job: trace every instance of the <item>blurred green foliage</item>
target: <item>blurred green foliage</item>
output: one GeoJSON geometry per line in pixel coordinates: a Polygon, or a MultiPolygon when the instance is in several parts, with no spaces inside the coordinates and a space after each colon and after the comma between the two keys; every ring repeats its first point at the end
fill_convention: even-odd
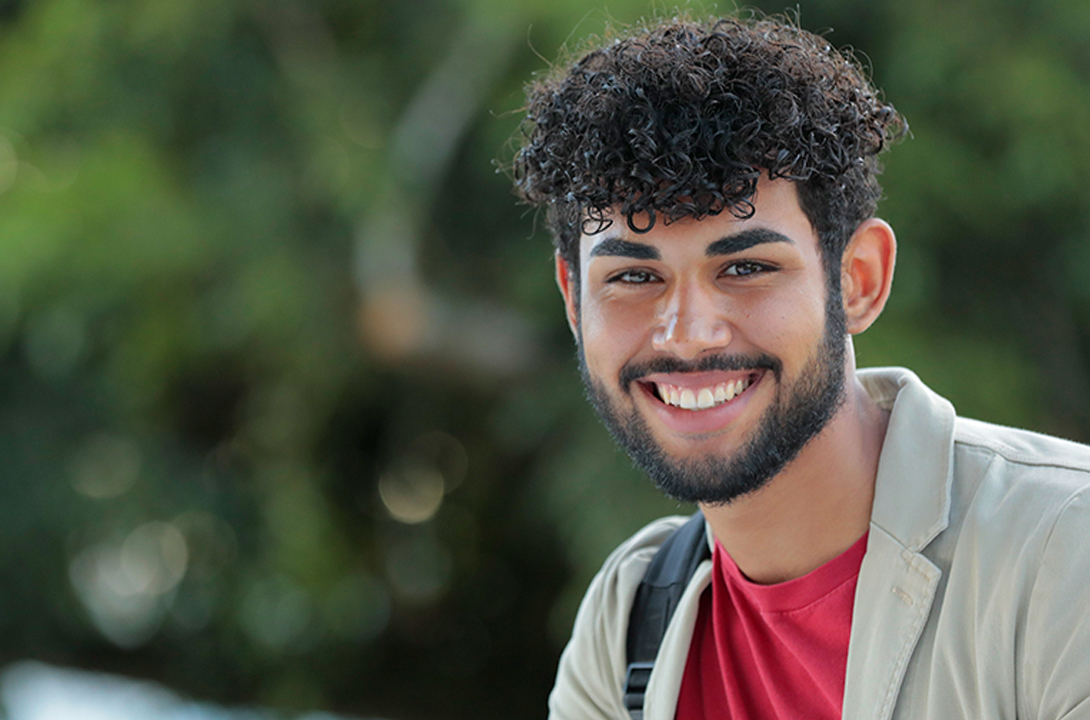
{"type": "MultiPolygon", "coordinates": [[[[278,0],[182,1],[3,0],[0,8],[0,662],[28,657],[155,678],[203,699],[414,718],[539,717],[581,590],[609,550],[645,521],[681,509],[656,495],[613,447],[582,399],[569,335],[553,285],[549,244],[534,216],[515,204],[493,161],[510,157],[523,84],[569,41],[651,12],[645,2],[613,2],[607,12],[571,2],[278,0]]],[[[801,24],[857,51],[912,126],[912,136],[888,156],[883,213],[899,232],[901,252],[893,299],[878,325],[856,341],[860,365],[907,364],[969,416],[1090,439],[1090,7],[1083,0],[831,1],[800,6],[801,24]]]]}

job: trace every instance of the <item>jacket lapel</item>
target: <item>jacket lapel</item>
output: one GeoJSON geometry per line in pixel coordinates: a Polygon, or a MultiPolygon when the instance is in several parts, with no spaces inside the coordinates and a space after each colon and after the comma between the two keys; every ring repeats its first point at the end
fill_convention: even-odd
{"type": "Polygon", "coordinates": [[[867,551],[860,570],[854,609],[845,685],[843,720],[887,720],[892,716],[905,673],[934,602],[941,573],[921,552],[949,523],[955,411],[950,403],[927,389],[913,373],[902,370],[877,372],[862,372],[858,375],[869,393],[883,408],[893,406],[880,460],[867,551]]]}
{"type": "Polygon", "coordinates": [[[941,572],[923,556],[909,551],[881,529],[872,525],[868,541],[867,554],[861,567],[854,612],[846,678],[843,720],[887,720],[891,717],[911,655],[919,639],[934,599],[941,572]]]}

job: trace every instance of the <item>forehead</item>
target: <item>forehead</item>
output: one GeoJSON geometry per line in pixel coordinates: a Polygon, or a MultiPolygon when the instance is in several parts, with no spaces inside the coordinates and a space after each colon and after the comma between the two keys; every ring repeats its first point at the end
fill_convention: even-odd
{"type": "MultiPolygon", "coordinates": [[[[806,254],[819,252],[817,234],[800,206],[795,183],[785,180],[772,180],[762,177],[751,201],[755,212],[748,218],[739,218],[727,212],[700,220],[685,218],[670,223],[656,222],[650,231],[640,233],[632,230],[624,217],[615,210],[611,217],[612,223],[605,231],[582,233],[580,240],[580,255],[584,263],[595,256],[620,254],[638,259],[660,259],[671,250],[686,247],[710,255],[730,254],[766,242],[787,241],[806,254]]],[[[637,228],[649,225],[647,215],[636,215],[633,220],[637,228]]]]}

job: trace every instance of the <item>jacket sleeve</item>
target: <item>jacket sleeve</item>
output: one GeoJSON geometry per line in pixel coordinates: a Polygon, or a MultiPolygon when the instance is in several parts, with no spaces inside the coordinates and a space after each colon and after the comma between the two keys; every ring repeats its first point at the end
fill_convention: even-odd
{"type": "Polygon", "coordinates": [[[1024,690],[1018,716],[1040,720],[1090,720],[1090,489],[1084,489],[1069,500],[1060,512],[1044,547],[1026,616],[1025,651],[1022,672],[1024,690]]]}
{"type": "Polygon", "coordinates": [[[656,550],[673,530],[684,522],[685,518],[672,517],[657,521],[646,527],[615,550],[592,581],[576,616],[572,635],[561,657],[555,684],[549,699],[549,720],[631,720],[623,704],[622,690],[626,672],[625,641],[629,612],[638,586],[656,550]]]}

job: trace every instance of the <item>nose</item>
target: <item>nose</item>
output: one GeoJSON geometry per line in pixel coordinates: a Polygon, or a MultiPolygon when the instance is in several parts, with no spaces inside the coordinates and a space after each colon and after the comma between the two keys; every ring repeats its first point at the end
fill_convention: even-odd
{"type": "Polygon", "coordinates": [[[714,290],[689,283],[678,283],[664,300],[657,318],[657,323],[652,333],[652,346],[656,350],[670,353],[684,359],[693,359],[708,350],[725,348],[732,340],[732,329],[721,305],[722,297],[717,298],[714,290]]]}

